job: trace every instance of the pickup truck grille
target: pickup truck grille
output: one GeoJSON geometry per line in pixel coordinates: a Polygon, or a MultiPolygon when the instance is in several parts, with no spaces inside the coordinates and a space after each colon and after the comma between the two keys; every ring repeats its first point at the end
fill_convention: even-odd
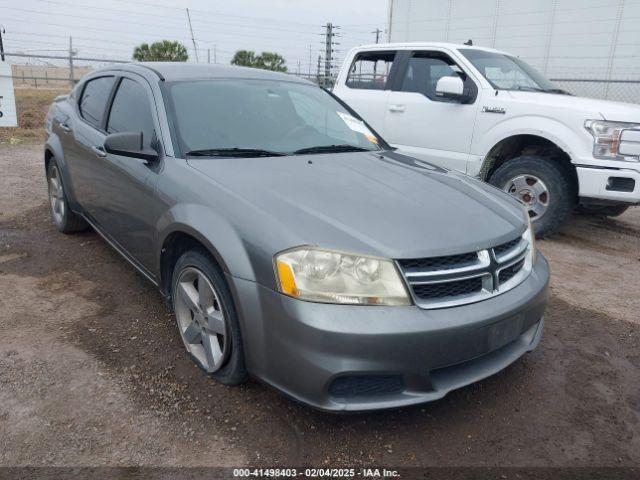
{"type": "Polygon", "coordinates": [[[420,307],[426,309],[441,308],[471,303],[489,298],[509,290],[523,281],[531,270],[529,252],[531,247],[525,237],[521,236],[486,250],[453,255],[414,259],[399,259],[397,263],[409,286],[415,303],[420,307]]]}

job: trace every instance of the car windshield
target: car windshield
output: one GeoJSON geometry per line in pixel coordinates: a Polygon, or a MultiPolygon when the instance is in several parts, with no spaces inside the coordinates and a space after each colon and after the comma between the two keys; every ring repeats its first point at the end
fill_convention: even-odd
{"type": "Polygon", "coordinates": [[[308,154],[332,152],[380,150],[379,143],[384,143],[365,124],[361,119],[351,113],[327,92],[313,85],[284,81],[241,79],[211,79],[203,80],[168,82],[166,92],[168,108],[172,114],[174,135],[183,155],[252,157],[291,154],[308,154]]]}
{"type": "Polygon", "coordinates": [[[554,86],[551,82],[529,65],[523,61],[515,57],[502,54],[475,49],[460,49],[460,51],[489,82],[495,89],[510,90],[537,91],[556,93],[565,93],[554,86]]]}

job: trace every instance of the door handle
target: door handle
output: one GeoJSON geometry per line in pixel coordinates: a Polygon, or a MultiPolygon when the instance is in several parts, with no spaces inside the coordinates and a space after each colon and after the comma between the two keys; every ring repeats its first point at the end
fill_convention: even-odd
{"type": "Polygon", "coordinates": [[[107,154],[103,147],[98,145],[95,145],[91,147],[92,151],[96,154],[96,156],[103,158],[107,156],[107,154]]]}
{"type": "Polygon", "coordinates": [[[60,124],[60,128],[66,133],[71,133],[72,131],[72,129],[67,123],[63,122],[61,123],[60,124]]]}
{"type": "Polygon", "coordinates": [[[405,111],[405,105],[396,104],[394,105],[390,105],[389,107],[389,111],[394,112],[400,112],[400,113],[405,111]]]}

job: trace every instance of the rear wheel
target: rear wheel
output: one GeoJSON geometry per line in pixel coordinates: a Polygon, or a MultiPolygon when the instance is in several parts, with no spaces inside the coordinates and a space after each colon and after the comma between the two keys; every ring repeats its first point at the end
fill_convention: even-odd
{"type": "Polygon", "coordinates": [[[196,365],[223,384],[235,385],[244,381],[247,376],[237,315],[231,294],[223,274],[207,253],[197,251],[188,251],[179,258],[174,269],[172,285],[172,297],[177,325],[186,350],[196,365]]]}
{"type": "Polygon", "coordinates": [[[543,236],[554,232],[569,220],[575,205],[577,194],[575,183],[567,166],[560,162],[549,158],[536,156],[521,156],[508,161],[499,167],[491,176],[489,183],[516,197],[524,203],[533,224],[537,236],[543,236]]]}
{"type": "Polygon", "coordinates": [[[47,171],[47,175],[48,193],[52,216],[55,224],[58,230],[64,233],[69,233],[86,230],[88,226],[87,222],[81,217],[70,209],[67,199],[60,171],[55,159],[51,159],[47,171]]]}

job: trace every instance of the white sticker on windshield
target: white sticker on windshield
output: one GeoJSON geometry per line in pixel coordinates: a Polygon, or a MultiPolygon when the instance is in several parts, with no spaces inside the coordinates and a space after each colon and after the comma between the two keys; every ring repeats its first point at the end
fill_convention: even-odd
{"type": "Polygon", "coordinates": [[[376,138],[373,134],[362,121],[358,119],[347,113],[340,112],[336,112],[349,128],[354,131],[362,134],[370,141],[374,143],[378,143],[376,138]]]}

